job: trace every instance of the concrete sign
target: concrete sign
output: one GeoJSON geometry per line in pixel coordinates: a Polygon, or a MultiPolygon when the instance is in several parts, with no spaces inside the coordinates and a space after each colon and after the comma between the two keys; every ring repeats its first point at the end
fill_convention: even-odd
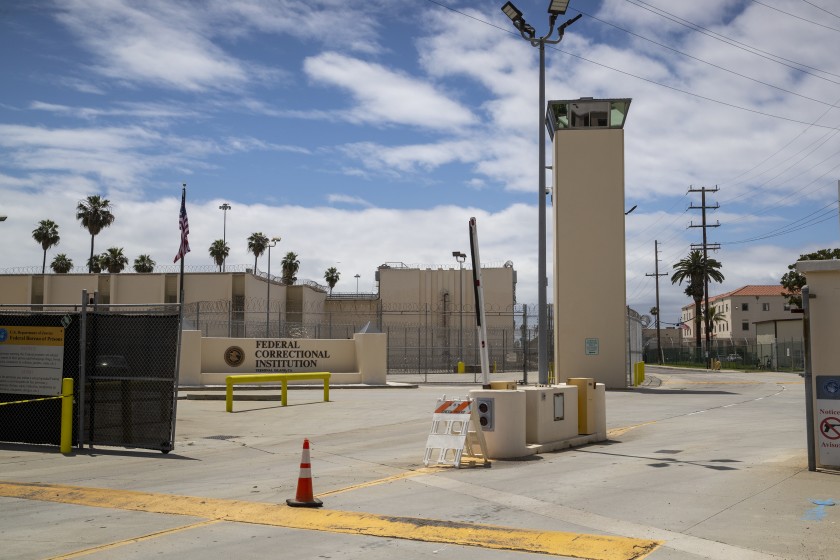
{"type": "Polygon", "coordinates": [[[816,376],[816,400],[815,421],[817,434],[817,445],[819,449],[819,463],[824,466],[840,466],[840,376],[816,376]]]}
{"type": "Polygon", "coordinates": [[[61,393],[64,346],[64,327],[0,326],[0,393],[6,393],[36,395],[57,395],[61,393]]]}

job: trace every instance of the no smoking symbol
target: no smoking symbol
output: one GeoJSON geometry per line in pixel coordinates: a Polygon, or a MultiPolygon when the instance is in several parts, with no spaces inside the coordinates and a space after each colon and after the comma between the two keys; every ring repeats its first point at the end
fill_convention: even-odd
{"type": "Polygon", "coordinates": [[[840,439],[840,419],[833,417],[827,417],[820,423],[820,431],[823,436],[829,439],[834,440],[840,439]]]}

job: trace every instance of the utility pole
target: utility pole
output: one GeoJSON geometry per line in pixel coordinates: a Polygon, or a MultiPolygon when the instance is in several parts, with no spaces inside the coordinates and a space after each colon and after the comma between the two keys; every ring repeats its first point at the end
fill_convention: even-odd
{"type": "Polygon", "coordinates": [[[655,277],[656,285],[656,321],[657,343],[657,356],[658,362],[661,366],[663,364],[663,360],[661,344],[660,315],[661,315],[660,304],[659,277],[668,275],[665,273],[659,273],[658,263],[660,259],[658,257],[659,253],[658,246],[658,240],[655,240],[655,274],[645,274],[649,277],[651,276],[655,277]]]}
{"type": "Polygon", "coordinates": [[[694,244],[691,245],[692,249],[697,249],[702,246],[703,252],[703,266],[704,298],[705,316],[704,320],[706,349],[706,368],[711,369],[710,341],[711,337],[710,328],[709,293],[708,286],[708,272],[707,265],[709,249],[716,250],[720,250],[720,244],[716,243],[709,246],[707,239],[707,228],[712,227],[719,227],[721,223],[707,224],[706,213],[706,209],[718,209],[720,204],[716,203],[713,207],[706,204],[706,192],[718,192],[719,188],[717,186],[712,189],[704,187],[700,189],[689,188],[689,193],[701,192],[701,206],[690,205],[688,209],[700,209],[702,212],[702,224],[696,226],[692,221],[689,227],[702,227],[702,245],[694,244]]]}

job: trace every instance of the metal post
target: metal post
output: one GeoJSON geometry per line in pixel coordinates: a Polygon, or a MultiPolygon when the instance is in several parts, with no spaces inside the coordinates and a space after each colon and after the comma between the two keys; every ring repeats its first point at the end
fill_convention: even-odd
{"type": "Polygon", "coordinates": [[[539,39],[540,70],[539,83],[539,116],[538,120],[539,134],[539,164],[538,175],[539,179],[538,236],[538,325],[539,332],[538,345],[538,364],[539,384],[548,385],[547,318],[547,282],[546,259],[546,195],[545,172],[545,118],[544,114],[545,100],[545,39],[539,39]]]}
{"type": "Polygon", "coordinates": [[[523,353],[523,381],[526,386],[528,383],[529,349],[528,336],[529,336],[528,329],[528,308],[526,303],[523,307],[523,318],[521,342],[521,346],[523,353]]]}
{"type": "Polygon", "coordinates": [[[807,445],[808,471],[816,471],[816,454],[815,449],[816,443],[814,429],[814,411],[812,377],[811,342],[810,323],[810,308],[809,303],[810,289],[807,285],[802,288],[801,292],[803,313],[803,336],[804,358],[804,377],[806,408],[806,423],[807,445]]]}
{"type": "MultiPolygon", "coordinates": [[[[218,208],[223,210],[223,247],[227,248],[226,247],[226,212],[231,209],[231,206],[225,202],[218,208]]],[[[223,258],[222,272],[226,272],[226,254],[223,258]]]]}
{"type": "Polygon", "coordinates": [[[85,366],[86,362],[87,330],[87,317],[88,295],[87,290],[82,290],[82,301],[80,317],[80,340],[79,377],[79,384],[78,388],[79,394],[79,401],[77,409],[78,415],[78,432],[79,436],[78,445],[79,450],[83,448],[85,437],[84,417],[85,407],[85,393],[86,377],[85,366]]]}

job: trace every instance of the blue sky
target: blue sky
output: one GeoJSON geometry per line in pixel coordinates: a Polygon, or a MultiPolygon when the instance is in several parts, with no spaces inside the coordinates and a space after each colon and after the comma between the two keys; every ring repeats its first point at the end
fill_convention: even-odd
{"type": "MultiPolygon", "coordinates": [[[[518,37],[496,1],[371,0],[131,2],[115,0],[7,1],[0,10],[0,70],[0,214],[4,215],[0,271],[20,271],[40,265],[42,253],[30,234],[42,218],[58,222],[62,241],[47,256],[64,253],[81,266],[88,257],[89,237],[74,218],[76,202],[94,193],[112,200],[117,221],[96,238],[96,252],[120,246],[131,260],[146,252],[166,271],[178,247],[177,211],[181,183],[187,182],[192,251],[187,267],[210,267],[208,246],[223,233],[222,201],[230,203],[225,236],[231,248],[230,265],[254,263],[244,240],[255,231],[283,238],[273,253],[272,273],[287,250],[298,253],[302,266],[298,277],[322,281],[325,268],[335,265],[343,275],[335,290],[347,291],[375,289],[373,271],[384,262],[456,267],[451,251],[468,249],[467,220],[477,216],[483,260],[498,265],[510,260],[518,271],[517,301],[536,302],[538,52],[518,37]]],[[[840,175],[840,58],[840,9],[823,0],[673,2],[630,0],[603,2],[572,0],[567,18],[584,12],[558,47],[547,50],[547,98],[633,97],[625,131],[626,207],[639,206],[626,219],[627,303],[645,314],[654,302],[654,240],[661,242],[660,271],[667,273],[700,237],[696,195],[686,194],[690,187],[720,187],[708,202],[721,207],[710,215],[709,242],[720,242],[725,284],[713,288],[713,294],[749,284],[774,284],[800,253],[838,245],[837,179],[840,175]]],[[[663,321],[676,321],[686,297],[664,277],[661,284],[663,321]]],[[[516,4],[539,33],[547,31],[546,0],[518,0],[516,4]]]]}

